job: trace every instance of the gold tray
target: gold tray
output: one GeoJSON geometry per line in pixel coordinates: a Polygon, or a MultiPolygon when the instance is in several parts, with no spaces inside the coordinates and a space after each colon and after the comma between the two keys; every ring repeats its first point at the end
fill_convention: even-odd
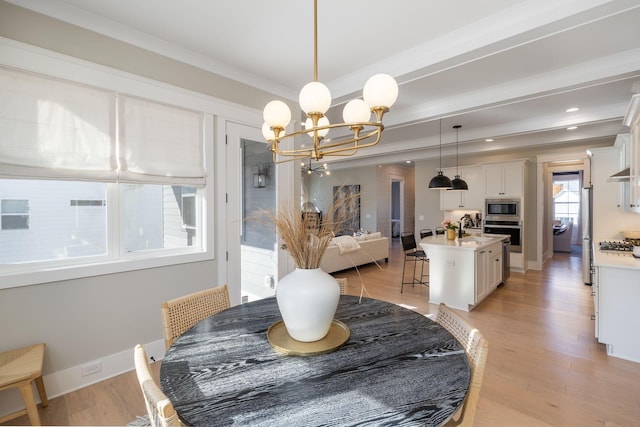
{"type": "Polygon", "coordinates": [[[275,323],[270,326],[267,332],[267,337],[269,342],[275,350],[286,355],[307,356],[328,353],[336,350],[346,343],[350,336],[350,330],[343,322],[334,319],[326,336],[318,341],[308,342],[304,342],[298,341],[290,337],[282,320],[275,323]]]}

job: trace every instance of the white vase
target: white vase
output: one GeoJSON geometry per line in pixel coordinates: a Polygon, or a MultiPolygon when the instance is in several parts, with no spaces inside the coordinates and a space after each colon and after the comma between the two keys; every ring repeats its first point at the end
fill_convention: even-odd
{"type": "Polygon", "coordinates": [[[320,269],[297,269],[280,279],[276,289],[276,296],[278,307],[288,333],[290,337],[298,341],[309,342],[320,340],[326,336],[333,320],[338,304],[340,296],[340,289],[338,283],[332,276],[320,269]]]}

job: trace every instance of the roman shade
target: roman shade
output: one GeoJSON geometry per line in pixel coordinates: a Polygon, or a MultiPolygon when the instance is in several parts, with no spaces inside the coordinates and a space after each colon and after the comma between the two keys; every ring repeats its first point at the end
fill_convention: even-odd
{"type": "Polygon", "coordinates": [[[125,182],[167,183],[200,186],[205,185],[205,176],[203,148],[203,114],[180,108],[120,94],[118,98],[119,124],[119,180],[125,182]]]}
{"type": "Polygon", "coordinates": [[[115,134],[115,94],[104,90],[7,68],[0,67],[0,158],[0,176],[15,178],[36,177],[56,179],[115,181],[117,177],[117,168],[115,134]]]}
{"type": "Polygon", "coordinates": [[[204,166],[203,141],[203,113],[54,78],[7,68],[0,66],[0,178],[36,178],[204,186],[206,174],[204,166]]]}

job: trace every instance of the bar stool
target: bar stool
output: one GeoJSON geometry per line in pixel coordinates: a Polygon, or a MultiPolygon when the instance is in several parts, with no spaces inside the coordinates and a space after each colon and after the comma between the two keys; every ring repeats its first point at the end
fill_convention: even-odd
{"type": "Polygon", "coordinates": [[[40,419],[33,392],[31,383],[35,381],[40,397],[42,407],[48,406],[48,400],[42,377],[42,369],[44,356],[45,344],[41,343],[34,345],[0,353],[0,391],[12,388],[19,388],[25,404],[25,409],[16,412],[0,419],[0,423],[4,422],[22,415],[27,414],[32,425],[41,425],[40,419]]]}
{"type": "Polygon", "coordinates": [[[401,239],[404,255],[401,288],[401,294],[403,291],[404,284],[415,284],[428,285],[429,281],[424,281],[424,276],[429,276],[424,274],[424,264],[428,262],[427,254],[422,250],[417,249],[417,246],[414,233],[412,232],[403,232],[401,235],[401,239]],[[407,261],[413,262],[413,273],[410,281],[407,281],[406,276],[406,265],[407,261]],[[416,276],[416,269],[418,262],[421,262],[420,276],[416,276]]]}
{"type": "Polygon", "coordinates": [[[420,232],[420,238],[423,239],[423,238],[433,236],[433,232],[432,229],[428,228],[424,229],[421,229],[420,232]]]}

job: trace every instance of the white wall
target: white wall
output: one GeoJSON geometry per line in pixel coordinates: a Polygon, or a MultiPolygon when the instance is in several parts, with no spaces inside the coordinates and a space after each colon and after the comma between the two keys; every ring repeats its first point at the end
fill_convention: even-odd
{"type": "Polygon", "coordinates": [[[415,163],[415,230],[416,236],[419,236],[419,230],[423,228],[428,228],[435,229],[435,227],[440,225],[444,218],[444,212],[440,210],[440,190],[432,190],[428,188],[430,180],[436,175],[439,165],[439,159],[432,159],[415,163]]]}

